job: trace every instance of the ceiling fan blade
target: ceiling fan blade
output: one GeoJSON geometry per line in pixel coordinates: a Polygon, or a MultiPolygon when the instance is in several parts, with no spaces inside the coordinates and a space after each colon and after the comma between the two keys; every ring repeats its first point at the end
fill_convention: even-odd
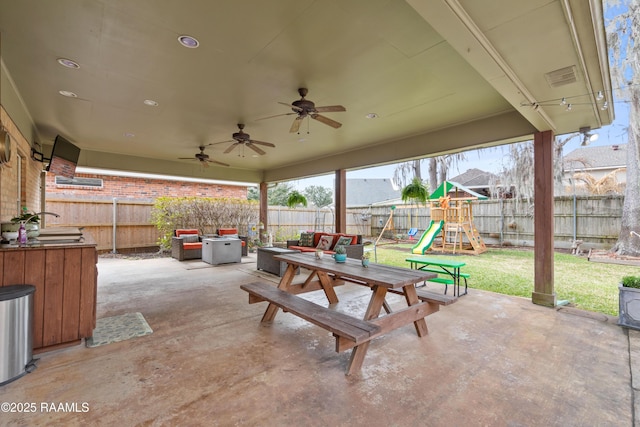
{"type": "Polygon", "coordinates": [[[225,163],[214,160],[208,159],[210,160],[206,160],[208,161],[206,162],[213,163],[224,166],[230,166],[230,165],[225,163]]]}
{"type": "Polygon", "coordinates": [[[314,114],[310,116],[312,117],[312,118],[330,126],[335,128],[339,128],[343,125],[342,124],[327,117],[318,114],[314,114]]]}
{"type": "Polygon", "coordinates": [[[257,119],[256,120],[256,121],[268,119],[277,117],[291,115],[296,114],[298,113],[290,112],[292,113],[287,113],[274,115],[257,119]]]}
{"type": "Polygon", "coordinates": [[[235,142],[235,140],[228,140],[226,141],[217,142],[213,143],[207,144],[207,146],[220,144],[232,142],[235,142]]]}
{"type": "Polygon", "coordinates": [[[275,144],[267,142],[252,140],[248,141],[252,144],[254,144],[266,146],[271,147],[275,147],[275,144]]]}
{"type": "Polygon", "coordinates": [[[303,117],[296,117],[294,120],[290,129],[290,133],[294,133],[298,132],[300,126],[303,119],[303,117]]]}
{"type": "Polygon", "coordinates": [[[303,109],[297,106],[287,103],[282,102],[278,102],[279,104],[287,106],[299,112],[304,110],[303,109]]]}
{"type": "Polygon", "coordinates": [[[259,154],[262,155],[266,154],[266,152],[252,144],[253,143],[248,143],[247,146],[254,151],[259,154]]]}
{"type": "Polygon", "coordinates": [[[179,158],[177,159],[184,160],[194,160],[194,157],[189,157],[185,158],[179,158]]]}
{"type": "Polygon", "coordinates": [[[237,143],[235,143],[231,145],[224,151],[224,154],[226,154],[230,152],[238,145],[240,144],[237,143]]]}
{"type": "Polygon", "coordinates": [[[327,106],[315,107],[316,112],[342,112],[346,111],[346,107],[339,105],[335,105],[331,106],[327,106]]]}

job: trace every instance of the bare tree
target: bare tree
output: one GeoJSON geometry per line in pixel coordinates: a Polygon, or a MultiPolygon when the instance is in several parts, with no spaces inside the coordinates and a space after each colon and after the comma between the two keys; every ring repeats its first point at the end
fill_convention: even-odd
{"type": "Polygon", "coordinates": [[[619,255],[640,256],[640,237],[634,234],[640,232],[640,178],[638,169],[640,162],[640,48],[640,0],[607,0],[606,4],[614,10],[625,9],[607,23],[607,33],[611,63],[611,73],[613,81],[616,86],[624,89],[621,95],[629,101],[630,109],[628,133],[627,160],[625,199],[622,213],[620,234],[617,242],[610,251],[619,255]]]}

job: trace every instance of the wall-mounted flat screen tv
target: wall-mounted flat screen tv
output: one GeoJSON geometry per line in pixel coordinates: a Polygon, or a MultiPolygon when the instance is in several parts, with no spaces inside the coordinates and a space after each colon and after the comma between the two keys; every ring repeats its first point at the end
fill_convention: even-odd
{"type": "Polygon", "coordinates": [[[74,178],[77,163],[80,152],[80,149],[58,134],[55,139],[53,148],[47,171],[51,173],[72,179],[74,178]]]}

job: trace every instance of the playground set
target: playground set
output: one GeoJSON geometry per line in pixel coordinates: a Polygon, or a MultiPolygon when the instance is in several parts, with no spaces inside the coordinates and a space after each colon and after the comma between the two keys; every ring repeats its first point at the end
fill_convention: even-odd
{"type": "MultiPolygon", "coordinates": [[[[422,255],[430,250],[435,252],[479,254],[486,251],[486,246],[473,222],[473,204],[479,200],[487,200],[486,196],[477,193],[455,182],[445,181],[429,198],[431,220],[429,225],[412,248],[412,253],[422,255]]],[[[390,243],[379,243],[385,233],[396,237],[391,243],[399,243],[395,230],[393,217],[396,207],[392,205],[390,214],[380,234],[374,243],[373,248],[381,245],[390,243]]],[[[411,241],[418,233],[418,228],[410,228],[407,234],[411,241]]]]}
{"type": "Polygon", "coordinates": [[[487,197],[479,194],[457,183],[450,181],[445,181],[436,191],[429,196],[431,220],[429,225],[416,244],[412,249],[412,254],[424,254],[429,250],[445,253],[464,253],[479,254],[486,251],[486,246],[473,222],[473,204],[478,200],[486,200],[487,197]]]}

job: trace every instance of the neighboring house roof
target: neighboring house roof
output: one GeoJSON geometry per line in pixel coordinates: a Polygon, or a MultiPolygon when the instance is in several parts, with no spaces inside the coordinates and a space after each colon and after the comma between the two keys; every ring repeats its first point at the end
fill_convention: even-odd
{"type": "Polygon", "coordinates": [[[565,171],[577,171],[601,169],[612,169],[626,167],[627,161],[627,144],[615,145],[587,147],[581,147],[569,153],[563,158],[565,171]]]}
{"type": "Polygon", "coordinates": [[[499,177],[493,173],[484,171],[476,168],[472,168],[457,176],[451,178],[449,181],[455,182],[459,184],[470,188],[483,187],[488,187],[492,181],[494,182],[498,182],[499,177]]]}
{"type": "Polygon", "coordinates": [[[394,190],[391,179],[347,179],[347,198],[346,203],[347,207],[352,206],[367,206],[376,203],[382,202],[399,198],[401,194],[400,190],[394,190]]]}
{"type": "Polygon", "coordinates": [[[438,189],[429,196],[429,199],[434,200],[447,195],[451,196],[451,191],[458,194],[454,197],[461,198],[467,197],[472,198],[476,198],[480,200],[485,200],[488,198],[486,196],[479,194],[468,188],[456,182],[450,181],[444,181],[438,188],[438,189]]]}

